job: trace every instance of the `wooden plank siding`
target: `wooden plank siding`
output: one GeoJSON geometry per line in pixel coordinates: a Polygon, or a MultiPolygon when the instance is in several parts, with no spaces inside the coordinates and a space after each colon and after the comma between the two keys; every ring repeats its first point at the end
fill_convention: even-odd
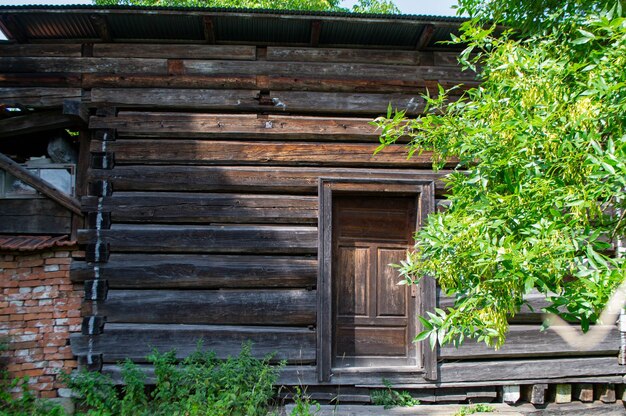
{"type": "MultiPolygon", "coordinates": [[[[72,337],[71,346],[77,356],[101,355],[104,371],[119,375],[118,361],[127,357],[143,365],[152,346],[164,351],[175,348],[180,359],[193,350],[200,339],[221,358],[238,353],[243,341],[253,340],[253,353],[259,357],[275,352],[274,360],[288,360],[280,382],[288,384],[345,384],[381,387],[381,377],[388,377],[395,385],[428,388],[590,379],[616,381],[625,371],[617,365],[618,339],[616,329],[591,351],[578,351],[566,345],[552,332],[539,332],[541,314],[526,308],[513,319],[507,344],[497,351],[469,342],[459,348],[440,348],[433,381],[426,379],[423,371],[384,371],[374,374],[345,368],[323,383],[318,380],[317,332],[318,271],[323,255],[318,252],[319,178],[355,180],[433,181],[438,205],[445,206],[445,177],[457,164],[451,159],[444,171],[432,172],[432,156],[428,151],[407,160],[406,138],[375,155],[380,133],[370,121],[385,112],[389,104],[416,116],[424,111],[423,93],[436,94],[438,83],[447,88],[462,83],[456,94],[479,84],[474,73],[460,70],[455,53],[439,50],[410,50],[308,47],[288,45],[230,45],[115,43],[89,44],[0,44],[0,104],[46,109],[60,107],[66,98],[79,100],[90,107],[92,165],[83,175],[92,192],[80,201],[88,220],[76,237],[87,253],[106,250],[106,256],[73,261],[71,279],[86,286],[83,319],[104,323],[101,329],[83,325],[83,333],[72,337]],[[104,154],[110,163],[98,164],[104,154]],[[102,130],[110,132],[104,140],[102,130]]],[[[532,298],[531,306],[545,306],[545,299],[532,298]]],[[[439,307],[450,306],[450,300],[441,296],[439,307]]]]}

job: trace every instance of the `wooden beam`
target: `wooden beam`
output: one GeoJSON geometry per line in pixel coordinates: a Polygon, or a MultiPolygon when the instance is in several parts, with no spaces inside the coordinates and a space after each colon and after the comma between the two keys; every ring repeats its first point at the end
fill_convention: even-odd
{"type": "Polygon", "coordinates": [[[111,32],[107,21],[105,17],[97,15],[91,15],[90,17],[99,36],[103,42],[111,42],[112,40],[111,32]]]}
{"type": "Polygon", "coordinates": [[[435,181],[437,195],[445,194],[445,184],[442,179],[452,171],[427,172],[414,170],[385,169],[374,172],[370,169],[350,168],[323,168],[277,167],[272,168],[248,166],[117,166],[111,170],[103,170],[93,169],[89,171],[89,181],[107,180],[116,191],[161,191],[176,192],[183,188],[188,192],[208,192],[215,191],[222,192],[277,193],[305,194],[316,195],[318,190],[318,181],[321,176],[337,178],[349,178],[382,177],[392,179],[413,179],[418,172],[423,177],[435,181]]]}
{"type": "Polygon", "coordinates": [[[310,45],[313,47],[317,47],[319,44],[322,22],[319,20],[315,20],[311,22],[311,28],[310,45]]]}
{"type": "Polygon", "coordinates": [[[263,290],[109,290],[107,300],[98,303],[87,302],[83,304],[83,316],[88,315],[97,310],[100,316],[106,316],[106,323],[169,324],[189,324],[295,326],[305,327],[315,324],[315,307],[316,291],[283,289],[263,290]]]}
{"type": "Polygon", "coordinates": [[[37,112],[21,116],[12,117],[0,120],[0,138],[10,137],[38,132],[43,131],[67,128],[76,125],[76,121],[74,117],[67,115],[63,115],[56,111],[49,111],[45,112],[37,112]]]}
{"type": "Polygon", "coordinates": [[[270,254],[278,253],[291,254],[314,254],[317,250],[317,228],[300,226],[216,226],[122,225],[115,225],[109,230],[80,230],[78,234],[79,244],[95,244],[99,237],[109,244],[112,252],[192,253],[247,253],[270,254]]]}
{"type": "Polygon", "coordinates": [[[435,26],[431,24],[428,24],[424,26],[424,27],[416,45],[416,50],[422,50],[426,48],[430,42],[435,32],[435,26]]]}
{"type": "Polygon", "coordinates": [[[177,358],[181,359],[196,351],[198,347],[198,342],[202,342],[202,350],[214,352],[218,359],[225,359],[238,353],[245,341],[252,341],[252,352],[255,357],[261,358],[272,354],[272,361],[286,360],[293,363],[308,363],[315,362],[315,331],[302,327],[244,326],[203,325],[155,324],[119,324],[109,323],[105,325],[103,334],[92,338],[77,334],[71,337],[72,352],[76,355],[85,355],[90,352],[103,355],[104,363],[115,363],[130,357],[134,362],[146,362],[146,358],[154,348],[162,352],[175,350],[177,358]]]}
{"type": "Polygon", "coordinates": [[[2,26],[6,31],[5,36],[6,34],[9,39],[13,39],[20,43],[24,43],[28,42],[27,36],[21,25],[17,21],[14,15],[6,14],[0,15],[0,22],[2,26]]]}
{"type": "MultiPolygon", "coordinates": [[[[99,265],[99,278],[107,280],[110,289],[223,289],[246,288],[297,288],[316,287],[317,261],[314,257],[292,256],[225,255],[203,255],[191,254],[171,255],[149,254],[123,254],[113,253],[106,264],[99,265]]],[[[93,265],[80,261],[72,261],[70,276],[73,282],[81,282],[96,278],[93,265]]]]}
{"type": "Polygon", "coordinates": [[[18,164],[5,155],[0,152],[0,169],[2,169],[9,173],[33,188],[45,196],[51,199],[76,214],[82,216],[83,215],[79,201],[53,187],[49,183],[35,175],[22,166],[18,164]]]}
{"type": "MultiPolygon", "coordinates": [[[[117,140],[107,146],[108,151],[115,152],[116,164],[206,165],[217,165],[224,164],[235,165],[256,164],[268,166],[274,165],[295,166],[346,166],[379,167],[383,166],[396,167],[430,168],[433,162],[432,152],[425,152],[408,159],[405,146],[396,144],[388,146],[378,153],[374,154],[378,144],[336,143],[259,142],[248,141],[244,142],[224,141],[171,140],[163,139],[155,142],[137,139],[135,140],[117,140]]],[[[92,142],[91,147],[93,153],[102,147],[100,142],[92,142]]],[[[457,163],[451,159],[446,165],[453,166],[457,163]]]]}
{"type": "Polygon", "coordinates": [[[79,120],[86,125],[88,124],[89,120],[89,110],[85,104],[80,101],[76,100],[63,100],[63,115],[72,116],[74,119],[79,120]]]}
{"type": "Polygon", "coordinates": [[[236,223],[313,224],[317,223],[317,198],[310,196],[230,194],[226,193],[211,194],[199,193],[152,193],[143,192],[137,193],[117,195],[99,200],[96,196],[82,198],[83,210],[95,212],[99,209],[112,213],[113,221],[121,223],[209,223],[213,222],[226,223],[236,223]]]}
{"type": "Polygon", "coordinates": [[[215,44],[216,41],[214,25],[212,17],[208,16],[204,16],[202,17],[204,33],[205,41],[208,44],[215,44]]]}

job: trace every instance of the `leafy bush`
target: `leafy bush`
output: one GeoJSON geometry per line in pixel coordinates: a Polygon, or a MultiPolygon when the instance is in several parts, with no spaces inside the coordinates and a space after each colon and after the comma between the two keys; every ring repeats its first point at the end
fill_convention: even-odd
{"type": "Polygon", "coordinates": [[[155,351],[147,357],[153,365],[156,381],[154,389],[148,393],[145,382],[145,375],[135,364],[128,360],[123,364],[122,371],[124,386],[121,391],[116,389],[111,378],[103,374],[83,371],[76,374],[68,380],[69,387],[77,393],[81,408],[86,409],[82,414],[90,416],[136,416],[183,415],[187,416],[206,415],[254,416],[267,414],[269,405],[274,395],[273,385],[276,381],[280,367],[270,365],[269,361],[270,357],[260,360],[253,357],[251,353],[251,344],[243,344],[239,355],[223,361],[216,359],[212,352],[203,352],[199,349],[179,363],[174,352],[160,353],[155,351]]]}
{"type": "Polygon", "coordinates": [[[383,383],[386,389],[372,391],[370,395],[372,403],[375,405],[382,405],[386,409],[398,406],[405,407],[415,406],[420,404],[420,401],[414,398],[406,391],[397,391],[392,389],[392,385],[389,380],[383,379],[383,383]]]}

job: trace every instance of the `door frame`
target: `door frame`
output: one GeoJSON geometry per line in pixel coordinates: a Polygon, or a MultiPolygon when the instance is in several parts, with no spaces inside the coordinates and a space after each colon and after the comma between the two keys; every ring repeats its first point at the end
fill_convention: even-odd
{"type": "MultiPolygon", "coordinates": [[[[333,313],[332,280],[333,194],[378,194],[391,196],[395,194],[414,195],[417,201],[417,210],[416,231],[423,225],[428,214],[435,210],[435,181],[420,179],[417,173],[415,179],[391,179],[383,177],[345,178],[319,178],[318,262],[317,297],[317,373],[319,382],[331,382],[333,376],[332,359],[333,313]]],[[[407,366],[375,368],[352,368],[349,372],[359,371],[375,377],[379,374],[393,382],[394,375],[422,378],[426,380],[437,380],[437,351],[426,346],[417,351],[422,354],[420,362],[422,366],[407,366]]],[[[424,277],[418,287],[416,314],[422,315],[436,307],[436,284],[432,278],[424,277]]],[[[421,332],[421,324],[416,322],[416,333],[421,332]]]]}

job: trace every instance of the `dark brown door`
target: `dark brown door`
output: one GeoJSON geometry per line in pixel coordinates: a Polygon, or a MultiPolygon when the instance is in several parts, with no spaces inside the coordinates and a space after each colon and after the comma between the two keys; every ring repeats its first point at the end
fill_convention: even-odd
{"type": "Polygon", "coordinates": [[[338,195],[333,197],[333,367],[350,367],[359,366],[372,367],[396,365],[417,365],[415,351],[412,341],[414,334],[415,299],[411,297],[410,288],[399,284],[398,271],[389,265],[396,264],[406,257],[406,249],[412,246],[417,214],[416,198],[407,196],[372,196],[338,195]]]}

